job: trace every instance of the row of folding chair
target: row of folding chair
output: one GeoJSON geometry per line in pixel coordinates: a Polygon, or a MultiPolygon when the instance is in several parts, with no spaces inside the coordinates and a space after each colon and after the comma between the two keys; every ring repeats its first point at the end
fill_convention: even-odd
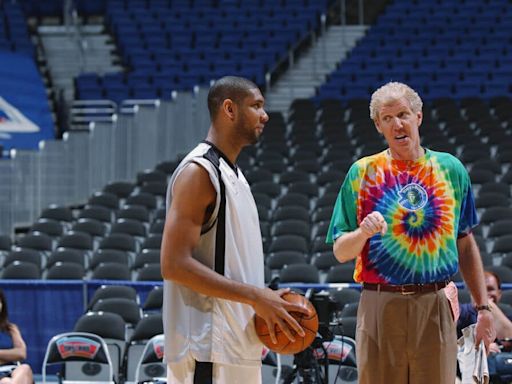
{"type": "Polygon", "coordinates": [[[87,311],[102,311],[115,313],[123,317],[124,321],[133,327],[137,325],[144,315],[155,313],[161,313],[163,298],[163,290],[161,285],[155,285],[146,294],[143,303],[139,294],[134,287],[127,285],[109,284],[105,284],[98,287],[88,299],[87,306],[87,311]]]}
{"type": "MultiPolygon", "coordinates": [[[[120,105],[124,100],[131,99],[154,99],[173,100],[174,91],[190,91],[196,86],[205,86],[209,84],[211,80],[217,79],[226,75],[233,75],[233,71],[225,71],[223,70],[212,74],[204,75],[193,73],[188,73],[179,75],[165,76],[169,81],[162,86],[150,85],[145,85],[141,87],[129,87],[105,88],[100,86],[89,88],[79,88],[75,90],[75,98],[83,100],[110,100],[120,105]]],[[[245,77],[257,84],[264,84],[264,71],[250,69],[248,70],[244,69],[236,72],[237,75],[245,77]]],[[[157,70],[152,67],[148,68],[139,68],[142,73],[147,74],[153,73],[157,70]]]]}
{"type": "Polygon", "coordinates": [[[198,22],[192,18],[177,18],[172,16],[162,20],[162,18],[138,19],[132,16],[116,14],[109,16],[107,23],[108,27],[117,35],[124,33],[132,34],[138,34],[144,37],[149,37],[153,35],[167,35],[172,38],[176,37],[179,42],[188,43],[195,40],[211,41],[211,39],[218,39],[228,35],[229,33],[238,28],[241,32],[240,36],[248,36],[252,33],[257,32],[262,33],[262,38],[267,35],[276,36],[278,31],[283,31],[284,34],[291,33],[303,33],[312,23],[311,15],[298,15],[290,19],[285,19],[279,18],[273,19],[271,15],[263,22],[259,19],[251,17],[247,21],[243,19],[229,19],[220,15],[214,15],[210,18],[203,20],[198,26],[198,22]],[[212,31],[209,38],[205,33],[209,30],[212,31]],[[169,20],[173,21],[171,24],[169,20]]]}
{"type": "Polygon", "coordinates": [[[101,263],[88,273],[82,265],[74,262],[57,262],[43,271],[31,262],[15,260],[0,270],[0,278],[10,280],[38,280],[42,279],[47,280],[107,280],[112,281],[116,280],[121,281],[162,281],[159,263],[146,264],[136,271],[132,271],[124,264],[116,262],[107,262],[101,263]]]}
{"type": "MultiPolygon", "coordinates": [[[[141,357],[146,345],[153,337],[163,334],[163,330],[161,314],[152,314],[141,317],[139,321],[132,329],[128,337],[125,336],[127,324],[123,317],[114,312],[104,311],[94,311],[85,313],[76,323],[73,332],[84,332],[102,337],[107,345],[112,361],[115,382],[139,382],[141,377],[136,378],[136,373],[141,357]]],[[[83,368],[86,362],[66,362],[65,367],[65,375],[68,380],[73,380],[102,381],[101,370],[84,370],[83,368]]],[[[165,367],[161,362],[161,355],[160,361],[153,363],[149,369],[152,370],[152,375],[143,374],[142,378],[150,379],[157,377],[165,376],[165,367]]],[[[122,301],[127,299],[106,299],[110,300],[118,300],[122,301]]],[[[162,348],[161,340],[158,347],[162,348]]]]}
{"type": "Polygon", "coordinates": [[[34,223],[29,233],[18,238],[17,246],[35,249],[46,252],[50,252],[58,248],[73,248],[91,252],[100,248],[122,247],[121,242],[126,241],[122,249],[132,252],[137,252],[145,247],[149,237],[160,235],[163,224],[163,220],[156,221],[149,227],[149,221],[141,221],[138,217],[140,213],[144,213],[141,218],[147,218],[146,210],[123,209],[124,214],[130,214],[133,218],[126,219],[122,218],[113,223],[107,222],[108,215],[103,222],[97,219],[100,212],[103,216],[111,213],[106,209],[98,209],[101,207],[91,207],[84,210],[83,216],[95,216],[93,217],[81,218],[69,228],[55,220],[47,219],[40,219],[34,223]]]}
{"type": "Polygon", "coordinates": [[[162,286],[158,285],[155,286],[148,292],[143,300],[137,292],[134,287],[125,285],[117,285],[105,284],[98,287],[90,297],[88,297],[87,309],[92,311],[94,304],[103,299],[118,298],[128,299],[135,302],[139,306],[140,306],[144,314],[147,314],[155,312],[161,312],[163,301],[163,293],[162,286]]]}
{"type": "Polygon", "coordinates": [[[337,262],[326,269],[322,270],[315,265],[297,260],[292,260],[288,257],[287,263],[276,263],[280,268],[273,270],[267,265],[267,272],[270,278],[278,277],[281,284],[298,284],[341,283],[354,283],[353,277],[354,269],[354,265],[350,263],[341,264],[337,262]]]}
{"type": "MultiPolygon", "coordinates": [[[[254,156],[246,155],[239,159],[238,164],[242,169],[246,178],[251,184],[262,183],[262,187],[258,186],[254,192],[259,192],[261,188],[266,189],[268,194],[274,197],[280,196],[284,191],[291,193],[302,193],[314,198],[326,193],[337,192],[336,183],[341,183],[350,165],[356,160],[367,154],[374,154],[383,150],[387,147],[379,141],[372,145],[362,146],[355,155],[347,155],[332,153],[333,160],[312,159],[292,160],[274,152],[268,153],[264,156],[254,156]],[[274,182],[275,186],[263,186],[274,182]],[[334,160],[337,156],[339,160],[334,160]]],[[[498,192],[510,197],[508,186],[512,178],[511,157],[512,151],[508,150],[499,151],[491,155],[489,151],[484,149],[485,145],[478,143],[480,149],[462,148],[455,146],[447,150],[462,160],[470,174],[473,184],[479,186],[475,191],[490,192],[498,192]]],[[[435,140],[424,140],[423,145],[432,150],[445,150],[438,145],[443,143],[436,138],[435,140]]],[[[445,139],[446,146],[452,145],[449,139],[445,139]]]]}
{"type": "MultiPolygon", "coordinates": [[[[323,283],[353,283],[354,263],[348,263],[340,264],[331,253],[328,252],[315,254],[310,263],[299,253],[295,253],[291,251],[283,251],[267,256],[266,263],[267,282],[279,276],[279,282],[284,284],[301,283],[305,284],[308,283],[314,284],[323,283]]],[[[490,254],[482,253],[485,269],[493,271],[499,275],[503,283],[512,283],[512,251],[506,254],[497,256],[490,254]]],[[[460,273],[456,273],[452,278],[455,282],[463,282],[460,273]]]]}
{"type": "MultiPolygon", "coordinates": [[[[354,127],[349,132],[349,124],[356,124],[365,123],[371,136],[375,136],[375,130],[368,113],[369,98],[343,101],[339,99],[299,99],[296,108],[291,105],[286,122],[278,113],[271,113],[269,122],[267,124],[270,128],[264,132],[262,144],[267,136],[272,137],[273,141],[287,140],[292,132],[313,131],[320,135],[319,140],[324,139],[323,135],[329,134],[331,130],[337,130],[352,137],[360,133],[360,126],[354,127]]],[[[444,123],[442,129],[449,133],[453,124],[457,123],[463,132],[483,130],[493,127],[495,131],[504,130],[503,123],[508,123],[512,116],[511,110],[512,102],[511,97],[498,97],[488,101],[477,97],[469,97],[460,99],[460,103],[457,99],[443,97],[436,99],[424,101],[423,112],[425,125],[437,125],[433,128],[439,128],[440,124],[444,123]],[[472,128],[471,123],[477,126],[472,128]]],[[[423,135],[429,135],[430,130],[426,130],[423,135]]]]}
{"type": "Polygon", "coordinates": [[[161,311],[163,296],[162,286],[156,286],[148,292],[143,304],[141,306],[139,296],[133,287],[118,285],[103,285],[97,289],[89,300],[86,313],[75,323],[74,331],[92,333],[105,338],[113,357],[115,376],[118,381],[126,381],[131,382],[135,381],[136,365],[146,344],[153,336],[163,334],[161,311]]]}
{"type": "MultiPolygon", "coordinates": [[[[485,99],[489,99],[502,96],[511,97],[512,93],[511,84],[500,82],[493,82],[482,85],[478,84],[469,84],[453,86],[450,84],[426,84],[428,83],[419,84],[415,87],[422,95],[423,99],[430,100],[444,97],[448,98],[481,97],[485,99]]],[[[373,91],[386,82],[381,83],[340,85],[327,84],[320,88],[317,99],[333,98],[337,98],[345,101],[356,98],[370,98],[373,91]]],[[[394,77],[389,80],[399,81],[402,79],[394,77]]]]}
{"type": "MultiPolygon", "coordinates": [[[[75,97],[81,99],[95,99],[100,100],[105,99],[114,101],[119,104],[124,100],[129,99],[157,99],[172,100],[172,91],[183,90],[190,90],[195,86],[209,84],[210,80],[219,78],[234,73],[251,79],[261,85],[264,78],[264,74],[263,67],[259,68],[244,68],[235,71],[224,69],[205,73],[189,72],[180,72],[168,73],[154,77],[161,81],[153,84],[149,83],[140,83],[133,85],[118,85],[110,87],[106,87],[101,85],[95,85],[79,86],[75,88],[75,97]]],[[[144,76],[158,72],[157,68],[152,66],[140,68],[139,69],[144,76]]]]}
{"type": "Polygon", "coordinates": [[[26,22],[20,4],[16,3],[7,3],[2,7],[0,9],[0,25],[4,26],[0,30],[0,48],[6,50],[27,54],[33,57],[35,53],[35,48],[30,39],[26,22]]]}
{"type": "MultiPolygon", "coordinates": [[[[30,228],[30,233],[38,232],[48,235],[51,239],[50,246],[45,250],[50,250],[60,246],[67,241],[69,243],[74,241],[81,242],[80,248],[91,250],[98,248],[100,241],[105,237],[112,234],[128,234],[136,238],[138,244],[143,243],[148,236],[162,233],[163,218],[159,218],[155,215],[150,222],[149,215],[146,210],[130,208],[119,211],[118,216],[131,216],[128,218],[119,217],[114,221],[108,219],[112,216],[112,212],[102,206],[92,206],[85,209],[79,213],[79,218],[72,223],[63,223],[53,219],[43,218],[38,219],[30,228]],[[76,240],[71,240],[71,234],[75,235],[76,240]],[[66,236],[66,240],[61,239],[66,236]]],[[[49,211],[45,211],[44,215],[49,215],[49,211]]]]}
{"type": "Polygon", "coordinates": [[[379,82],[392,80],[398,77],[407,81],[413,81],[417,83],[434,82],[440,82],[445,81],[455,85],[467,83],[484,84],[488,81],[495,81],[507,79],[512,74],[512,70],[502,67],[500,71],[488,70],[484,68],[480,70],[472,70],[456,68],[445,68],[429,69],[423,70],[414,68],[415,62],[411,60],[409,70],[402,70],[396,71],[391,67],[385,68],[388,64],[387,60],[383,60],[380,66],[380,69],[363,71],[359,70],[355,71],[351,68],[347,68],[347,64],[340,70],[330,74],[329,79],[339,84],[374,84],[379,82]]]}
{"type": "MultiPolygon", "coordinates": [[[[273,270],[278,270],[287,264],[312,264],[320,270],[325,270],[337,264],[332,252],[332,245],[325,243],[327,231],[329,227],[329,221],[325,221],[318,224],[316,233],[313,239],[309,241],[308,233],[301,233],[298,227],[292,228],[287,232],[266,237],[263,229],[264,249],[266,253],[265,263],[273,270]]],[[[474,235],[480,250],[485,265],[501,264],[504,260],[511,259],[507,256],[512,253],[512,232],[510,228],[510,219],[498,219],[490,226],[490,230],[483,224],[475,230],[474,235]],[[489,231],[487,235],[483,236],[483,231],[489,231]]]]}
{"type": "MultiPolygon", "coordinates": [[[[5,267],[16,261],[28,262],[35,265],[41,270],[48,269],[59,263],[66,263],[71,262],[80,266],[83,271],[89,270],[92,271],[102,263],[118,263],[134,271],[138,270],[148,264],[157,264],[160,260],[160,253],[161,235],[156,235],[148,239],[142,250],[136,253],[126,247],[122,247],[117,245],[107,245],[94,251],[87,249],[81,249],[73,246],[63,247],[59,247],[52,251],[42,251],[29,246],[19,247],[4,251],[4,255],[0,258],[1,266],[5,267]]],[[[127,238],[123,238],[120,240],[127,240],[127,238]]]]}
{"type": "MultiPolygon", "coordinates": [[[[259,30],[257,39],[254,34],[250,34],[245,38],[241,38],[239,24],[231,25],[224,20],[227,16],[218,4],[212,5],[208,12],[202,7],[194,3],[187,7],[187,12],[181,12],[178,5],[171,4],[168,12],[157,4],[158,13],[152,12],[153,3],[143,4],[144,12],[139,12],[140,4],[135,7],[131,4],[126,8],[109,5],[106,11],[108,23],[117,39],[121,54],[129,67],[140,73],[150,74],[170,68],[168,61],[164,60],[160,63],[157,56],[153,56],[136,48],[144,46],[153,50],[163,48],[182,53],[191,69],[180,71],[179,66],[175,67],[173,73],[165,72],[174,78],[166,87],[172,90],[191,88],[195,85],[206,84],[211,80],[234,72],[232,67],[209,68],[203,63],[195,65],[191,61],[197,54],[198,49],[208,51],[208,60],[219,59],[239,52],[241,57],[251,57],[252,63],[257,65],[250,68],[243,66],[235,73],[250,78],[258,84],[264,84],[264,72],[271,66],[294,44],[306,34],[317,22],[314,10],[326,9],[326,5],[319,3],[311,4],[311,12],[280,12],[273,14],[273,7],[269,7],[269,16],[265,22],[260,25],[256,23],[243,23],[259,30]],[[264,29],[270,33],[266,38],[261,39],[261,33],[264,29]],[[179,25],[186,27],[186,33],[180,33],[179,25]],[[265,51],[264,55],[251,53],[258,50],[265,51]],[[212,40],[214,35],[218,36],[217,42],[212,40]]],[[[96,88],[78,88],[76,95],[81,98],[106,98],[118,101],[129,97],[146,98],[171,98],[170,92],[163,88],[147,86],[113,90],[96,88]]],[[[307,4],[294,4],[291,9],[309,9],[307,4]]],[[[250,15],[248,4],[244,4],[239,7],[246,10],[246,15],[250,15]]]]}
{"type": "Polygon", "coordinates": [[[497,8],[482,3],[474,7],[460,7],[451,2],[445,2],[438,7],[434,6],[427,11],[416,4],[408,9],[397,3],[390,4],[382,15],[336,71],[342,76],[346,73],[366,74],[365,78],[359,81],[337,80],[335,75],[320,88],[319,98],[331,97],[345,99],[357,97],[368,98],[372,92],[367,87],[373,88],[389,80],[402,80],[411,81],[425,99],[444,97],[462,98],[469,96],[481,96],[485,98],[500,96],[510,96],[512,92],[506,58],[510,56],[508,40],[510,35],[506,15],[512,11],[509,5],[501,4],[497,8]],[[464,72],[470,74],[471,80],[457,79],[449,76],[450,72],[464,72]],[[417,71],[428,72],[433,75],[428,79],[414,78],[417,71]],[[488,78],[477,78],[482,72],[486,72],[488,78]],[[458,17],[458,11],[464,10],[464,17],[458,17]],[[392,36],[387,41],[381,36],[392,36]],[[389,40],[393,40],[393,46],[388,45],[389,40]],[[445,12],[446,7],[455,11],[445,12]]]}
{"type": "Polygon", "coordinates": [[[180,57],[169,57],[167,52],[164,58],[154,60],[144,55],[141,61],[134,63],[135,66],[147,64],[160,67],[150,73],[126,73],[122,72],[110,73],[103,76],[93,73],[86,73],[82,74],[75,79],[75,87],[77,90],[100,89],[132,89],[135,87],[143,85],[158,85],[164,83],[178,83],[180,79],[176,77],[192,75],[199,76],[216,76],[223,72],[237,72],[249,69],[260,70],[264,69],[264,63],[256,63],[249,58],[245,59],[224,60],[215,62],[210,59],[202,59],[186,61],[180,57]]]}

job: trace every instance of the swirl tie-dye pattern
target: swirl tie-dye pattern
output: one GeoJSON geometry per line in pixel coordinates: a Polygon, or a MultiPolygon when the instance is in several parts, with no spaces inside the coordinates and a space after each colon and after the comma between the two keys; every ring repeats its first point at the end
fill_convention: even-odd
{"type": "Polygon", "coordinates": [[[346,232],[354,231],[366,215],[373,211],[380,211],[389,226],[386,235],[377,234],[368,241],[360,256],[356,258],[355,281],[377,283],[400,284],[433,282],[446,280],[458,270],[458,256],[456,244],[457,237],[469,233],[477,221],[469,178],[465,169],[459,161],[451,155],[427,150],[423,157],[415,161],[399,161],[392,159],[386,151],[359,160],[351,168],[342,186],[335,206],[327,239],[330,243],[346,232]]]}

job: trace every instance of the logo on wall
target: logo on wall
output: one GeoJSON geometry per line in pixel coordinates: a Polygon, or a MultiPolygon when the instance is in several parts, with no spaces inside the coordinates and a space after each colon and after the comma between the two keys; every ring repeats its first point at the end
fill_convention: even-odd
{"type": "Polygon", "coordinates": [[[2,138],[8,138],[12,137],[7,133],[30,133],[39,132],[40,128],[29,119],[25,116],[15,107],[0,96],[0,134],[2,138]]]}
{"type": "Polygon", "coordinates": [[[428,200],[428,196],[426,191],[420,184],[412,183],[407,185],[399,191],[399,198],[398,203],[404,208],[410,211],[415,211],[420,209],[424,207],[428,200]]]}

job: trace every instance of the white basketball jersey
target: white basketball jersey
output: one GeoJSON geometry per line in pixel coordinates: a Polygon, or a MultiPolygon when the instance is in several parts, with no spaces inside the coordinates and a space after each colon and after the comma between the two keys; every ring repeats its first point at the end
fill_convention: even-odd
{"type": "MultiPolygon", "coordinates": [[[[165,357],[167,362],[176,362],[189,353],[198,361],[251,366],[261,364],[262,345],[256,335],[253,322],[254,311],[251,306],[244,304],[203,295],[171,281],[164,280],[164,293],[163,316],[165,338],[165,357]]],[[[214,211],[209,221],[203,228],[199,244],[193,253],[193,257],[213,270],[215,261],[217,222],[221,196],[218,170],[204,155],[208,152],[217,156],[225,190],[225,261],[224,274],[227,278],[259,287],[264,287],[264,260],[257,208],[249,186],[241,171],[233,169],[218,151],[208,143],[201,143],[188,154],[175,171],[170,181],[167,196],[167,209],[169,209],[174,182],[184,168],[192,162],[200,165],[208,171],[212,183],[217,193],[217,199],[214,211]]],[[[164,257],[172,257],[171,253],[164,257]]]]}

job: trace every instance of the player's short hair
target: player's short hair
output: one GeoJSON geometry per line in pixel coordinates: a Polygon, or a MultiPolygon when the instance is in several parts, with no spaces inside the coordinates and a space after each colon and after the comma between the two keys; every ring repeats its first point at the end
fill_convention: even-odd
{"type": "Polygon", "coordinates": [[[370,104],[370,118],[375,121],[377,118],[381,107],[385,104],[391,101],[397,100],[403,97],[409,102],[411,109],[414,113],[421,112],[423,103],[418,93],[406,84],[398,82],[389,82],[379,88],[372,94],[370,104]]]}
{"type": "Polygon", "coordinates": [[[230,99],[239,106],[245,97],[249,95],[249,90],[254,89],[258,89],[258,86],[253,82],[245,78],[233,76],[226,76],[217,80],[210,89],[207,97],[208,108],[211,120],[214,120],[224,100],[230,99]]]}

